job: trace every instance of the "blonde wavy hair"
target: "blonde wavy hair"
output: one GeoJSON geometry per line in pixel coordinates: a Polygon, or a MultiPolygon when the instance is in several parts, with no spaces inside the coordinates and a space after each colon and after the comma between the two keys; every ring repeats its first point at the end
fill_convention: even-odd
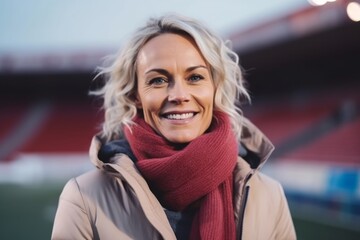
{"type": "Polygon", "coordinates": [[[105,113],[105,118],[102,128],[102,137],[108,141],[123,135],[122,129],[124,126],[129,127],[133,124],[132,120],[136,115],[138,110],[135,103],[135,97],[137,89],[137,78],[136,74],[137,66],[137,57],[140,50],[150,39],[165,33],[185,34],[191,37],[195,41],[203,56],[209,64],[215,88],[214,110],[218,110],[227,113],[230,117],[233,130],[236,136],[240,139],[243,122],[242,112],[240,108],[240,99],[250,100],[249,95],[244,85],[244,82],[237,54],[231,50],[229,42],[225,42],[204,25],[197,20],[175,14],[171,14],[162,16],[158,18],[150,18],[147,23],[136,31],[126,44],[111,62],[109,66],[101,67],[97,77],[102,76],[105,81],[104,87],[90,93],[104,98],[103,106],[105,113]]]}

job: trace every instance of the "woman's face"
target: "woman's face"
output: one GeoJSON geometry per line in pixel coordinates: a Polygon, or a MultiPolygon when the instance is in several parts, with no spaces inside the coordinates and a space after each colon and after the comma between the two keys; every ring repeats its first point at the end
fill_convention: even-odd
{"type": "Polygon", "coordinates": [[[191,141],[205,132],[210,125],[212,119],[214,95],[215,90],[208,65],[194,42],[191,38],[176,34],[168,33],[157,36],[147,42],[139,52],[137,60],[137,75],[138,79],[137,100],[136,99],[138,108],[142,109],[145,121],[160,135],[164,137],[169,141],[175,143],[186,143],[191,141]]]}

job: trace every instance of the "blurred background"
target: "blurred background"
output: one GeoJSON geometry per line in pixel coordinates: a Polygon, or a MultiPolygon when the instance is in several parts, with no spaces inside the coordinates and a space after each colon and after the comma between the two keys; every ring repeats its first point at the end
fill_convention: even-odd
{"type": "Polygon", "coordinates": [[[103,117],[100,108],[102,102],[88,96],[88,91],[95,86],[93,82],[96,67],[101,65],[104,57],[117,52],[129,35],[149,17],[169,12],[175,12],[198,18],[225,38],[232,40],[234,50],[238,53],[252,97],[252,104],[243,105],[244,112],[275,144],[276,150],[262,170],[282,183],[286,193],[299,239],[360,239],[360,43],[360,0],[293,0],[253,1],[237,0],[210,1],[200,0],[142,1],[106,0],[102,1],[0,0],[0,239],[49,239],[60,192],[68,179],[92,168],[87,155],[90,139],[98,132],[103,117]]]}

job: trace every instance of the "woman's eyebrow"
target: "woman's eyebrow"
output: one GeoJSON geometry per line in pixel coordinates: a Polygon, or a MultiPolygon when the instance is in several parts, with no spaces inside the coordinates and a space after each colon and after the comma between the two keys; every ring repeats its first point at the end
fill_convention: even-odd
{"type": "Polygon", "coordinates": [[[155,68],[151,69],[145,72],[145,74],[147,74],[151,72],[156,72],[164,75],[168,75],[169,73],[167,70],[159,68],[155,68]]]}
{"type": "MultiPolygon", "coordinates": [[[[164,75],[168,75],[169,73],[166,69],[158,68],[152,68],[154,69],[150,69],[144,73],[147,74],[151,72],[156,72],[164,75]]],[[[208,67],[203,65],[198,65],[189,67],[185,70],[186,72],[190,72],[198,68],[203,68],[207,70],[208,70],[208,67]]]]}
{"type": "Polygon", "coordinates": [[[206,68],[204,69],[208,70],[208,67],[203,65],[195,65],[197,66],[193,66],[186,69],[186,72],[190,72],[198,68],[206,68]]]}

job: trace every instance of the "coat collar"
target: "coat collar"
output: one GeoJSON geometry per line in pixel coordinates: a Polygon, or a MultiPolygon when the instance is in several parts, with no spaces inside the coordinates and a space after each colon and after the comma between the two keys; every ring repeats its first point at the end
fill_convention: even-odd
{"type": "Polygon", "coordinates": [[[269,139],[250,121],[244,117],[243,124],[242,135],[240,143],[240,147],[244,148],[243,152],[240,149],[240,156],[249,164],[252,169],[260,169],[265,163],[275,149],[273,145],[269,139]]]}

